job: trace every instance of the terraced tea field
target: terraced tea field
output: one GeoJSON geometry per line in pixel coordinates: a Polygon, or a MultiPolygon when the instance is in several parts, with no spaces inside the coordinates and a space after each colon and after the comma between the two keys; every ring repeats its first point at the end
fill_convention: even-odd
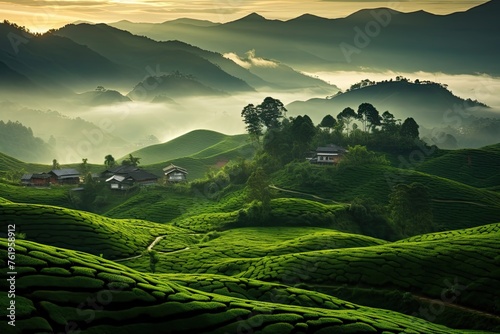
{"type": "Polygon", "coordinates": [[[165,234],[185,234],[189,231],[167,225],[158,224],[146,221],[130,219],[112,219],[89,213],[57,207],[37,205],[8,203],[0,202],[0,225],[3,231],[7,231],[7,225],[15,224],[17,233],[24,233],[27,239],[45,244],[87,252],[96,255],[101,255],[105,258],[111,259],[122,258],[140,254],[145,251],[147,247],[157,236],[165,234]]]}
{"type": "MultiPolygon", "coordinates": [[[[282,230],[256,229],[238,229],[220,233],[211,240],[194,245],[174,254],[165,253],[161,255],[156,271],[166,273],[190,273],[223,275],[274,282],[291,282],[314,286],[331,286],[370,287],[378,289],[392,289],[407,291],[431,298],[440,299],[443,293],[460,290],[460,294],[455,303],[462,306],[491,314],[498,314],[500,295],[500,244],[500,234],[494,227],[490,233],[482,233],[480,228],[462,233],[457,232],[447,237],[445,243],[438,238],[429,240],[388,243],[380,240],[327,230],[305,230],[289,228],[282,230]],[[266,233],[277,235],[275,239],[264,237],[266,233]]],[[[147,263],[142,258],[123,263],[138,270],[147,270],[147,263]]]]}
{"type": "MultiPolygon", "coordinates": [[[[264,222],[260,222],[251,218],[244,218],[250,215],[248,205],[241,207],[236,211],[206,213],[184,216],[172,221],[173,225],[202,233],[217,230],[222,230],[236,227],[249,226],[315,226],[334,227],[338,229],[350,231],[355,230],[357,227],[343,219],[343,225],[337,224],[336,215],[344,213],[348,207],[347,205],[328,205],[308,200],[293,198],[279,198],[271,200],[271,208],[268,219],[264,222]]],[[[231,208],[231,206],[227,206],[226,209],[231,208]]]]}
{"type": "Polygon", "coordinates": [[[430,174],[442,177],[475,187],[484,188],[499,191],[500,181],[500,144],[496,144],[478,149],[473,149],[450,151],[439,157],[429,160],[418,166],[418,170],[430,174]]]}
{"type": "Polygon", "coordinates": [[[411,242],[432,241],[445,241],[450,238],[471,236],[478,235],[498,235],[500,232],[500,223],[495,223],[497,224],[492,224],[480,226],[472,228],[440,232],[421,235],[416,236],[401,240],[397,243],[411,242]]]}
{"type": "Polygon", "coordinates": [[[399,183],[410,184],[414,182],[424,184],[429,188],[434,218],[441,230],[447,230],[474,227],[474,226],[497,222],[500,216],[500,193],[475,187],[440,177],[416,171],[396,168],[387,166],[352,166],[343,170],[314,166],[310,166],[304,173],[292,174],[285,170],[276,173],[274,180],[276,185],[283,188],[308,193],[339,202],[348,202],[355,198],[369,198],[383,205],[387,205],[393,184],[394,185],[399,183]]]}
{"type": "MultiPolygon", "coordinates": [[[[123,333],[162,332],[167,328],[170,333],[229,333],[247,331],[258,333],[438,333],[446,334],[459,333],[481,333],[477,331],[455,330],[430,323],[423,320],[389,311],[367,308],[333,299],[327,296],[279,287],[275,290],[275,286],[247,280],[229,282],[222,280],[221,286],[236,282],[243,291],[262,290],[257,293],[265,296],[265,290],[282,293],[285,302],[287,293],[306,295],[312,304],[330,306],[330,308],[289,305],[236,297],[184,287],[168,276],[141,273],[107,260],[80,252],[56,248],[27,241],[19,241],[16,247],[17,255],[16,306],[16,331],[60,333],[69,330],[89,333],[118,332],[123,333]]],[[[2,268],[6,268],[7,240],[0,239],[2,268]]],[[[6,332],[11,329],[4,320],[0,325],[0,332],[6,332]]],[[[217,285],[218,277],[205,277],[207,281],[217,285]]],[[[3,279],[0,284],[1,289],[7,289],[7,282],[3,279]]],[[[5,308],[7,299],[1,298],[1,307],[5,308]]]]}
{"type": "MultiPolygon", "coordinates": [[[[71,331],[89,333],[161,333],[168,329],[169,333],[464,333],[500,330],[500,198],[497,168],[498,145],[483,149],[443,152],[412,170],[376,165],[335,168],[294,163],[270,176],[272,197],[267,211],[248,198],[249,188],[242,184],[195,183],[191,186],[150,187],[125,193],[111,192],[100,194],[108,200],[99,215],[72,209],[69,188],[57,187],[46,189],[26,188],[0,181],[0,226],[4,232],[11,223],[16,225],[16,279],[17,331],[22,332],[58,333],[71,331]],[[356,197],[372,200],[385,216],[391,187],[396,183],[410,184],[415,182],[428,186],[432,207],[435,232],[392,242],[362,235],[365,225],[352,214],[356,197]]],[[[211,167],[224,165],[228,160],[241,156],[248,147],[245,136],[225,136],[216,133],[197,131],[183,138],[186,152],[171,152],[172,143],[151,148],[151,158],[162,152],[176,164],[189,167],[189,178],[203,177],[211,167]],[[199,138],[208,136],[203,144],[199,138]]],[[[6,273],[7,243],[0,231],[1,272],[6,273]]],[[[161,176],[165,161],[145,167],[161,176]]],[[[0,163],[18,168],[24,164],[0,157],[0,163]]],[[[0,333],[9,333],[5,322],[0,322],[0,333]]],[[[7,307],[8,299],[1,297],[0,307],[7,307]]],[[[381,223],[391,227],[388,215],[381,223]]],[[[8,288],[4,279],[0,287],[8,288]]]]}
{"type": "Polygon", "coordinates": [[[20,187],[22,186],[8,184],[0,181],[0,197],[6,198],[12,201],[20,203],[41,204],[54,205],[71,208],[74,207],[68,197],[68,187],[39,188],[33,187],[20,187]]]}

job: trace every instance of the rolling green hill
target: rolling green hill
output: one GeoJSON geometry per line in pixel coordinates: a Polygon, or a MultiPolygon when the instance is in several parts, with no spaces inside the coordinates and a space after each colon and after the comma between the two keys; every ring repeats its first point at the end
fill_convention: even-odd
{"type": "Polygon", "coordinates": [[[2,182],[0,182],[0,196],[14,202],[21,203],[53,205],[70,208],[73,208],[73,204],[68,196],[68,188],[64,187],[43,188],[33,187],[25,187],[2,182]]]}
{"type": "Polygon", "coordinates": [[[302,163],[303,164],[293,164],[276,173],[273,179],[276,185],[286,189],[296,190],[317,195],[329,199],[342,202],[349,202],[356,198],[367,198],[383,205],[387,204],[393,186],[400,183],[409,184],[416,182],[427,186],[431,197],[434,219],[439,230],[446,230],[466,228],[496,222],[500,214],[500,193],[478,188],[441,177],[409,169],[402,169],[380,165],[351,166],[343,169],[338,169],[302,163]]]}
{"type": "Polygon", "coordinates": [[[23,171],[23,170],[27,172],[32,171],[32,172],[39,171],[44,171],[51,167],[47,166],[49,165],[35,164],[31,163],[27,163],[0,152],[0,177],[5,177],[7,172],[18,171],[23,171]]]}
{"type": "Polygon", "coordinates": [[[238,148],[245,145],[248,137],[247,135],[228,136],[214,131],[206,130],[195,130],[169,141],[165,143],[154,145],[132,152],[132,155],[137,156],[141,158],[141,164],[146,165],[154,164],[187,157],[200,158],[205,158],[238,148]]]}
{"type": "Polygon", "coordinates": [[[17,233],[24,233],[27,239],[40,243],[82,251],[110,259],[122,258],[142,253],[157,235],[168,234],[188,233],[182,229],[140,220],[128,219],[117,220],[85,212],[50,206],[8,203],[0,203],[0,211],[2,231],[7,231],[7,224],[15,224],[17,233]]]}
{"type": "Polygon", "coordinates": [[[248,141],[248,137],[246,134],[238,135],[225,135],[214,131],[206,130],[195,130],[165,143],[150,146],[130,153],[134,156],[141,158],[141,164],[148,170],[157,175],[163,175],[163,168],[172,164],[188,169],[188,180],[190,181],[204,177],[211,170],[218,169],[226,164],[230,161],[242,158],[249,159],[253,157],[254,153],[254,149],[248,141]]]}
{"type": "Polygon", "coordinates": [[[271,201],[269,216],[266,220],[259,219],[259,214],[252,213],[253,207],[245,204],[245,197],[235,197],[226,206],[206,205],[202,211],[191,211],[186,214],[172,221],[173,225],[199,232],[219,231],[238,227],[257,226],[287,226],[291,227],[308,226],[316,226],[340,229],[345,231],[357,233],[360,232],[359,227],[352,222],[350,218],[344,216],[348,205],[328,205],[313,201],[295,198],[276,198],[271,201]]]}
{"type": "Polygon", "coordinates": [[[401,243],[408,242],[433,241],[445,241],[450,238],[453,238],[461,236],[474,235],[497,234],[500,233],[500,223],[485,225],[467,229],[455,230],[433,233],[421,235],[416,236],[405,239],[397,241],[401,243]]]}
{"type": "MultiPolygon", "coordinates": [[[[234,297],[187,288],[165,277],[137,272],[126,267],[89,254],[57,248],[26,241],[17,241],[16,249],[16,330],[35,332],[62,332],[69,323],[73,330],[82,330],[88,333],[114,332],[133,333],[149,331],[162,332],[165,328],[174,333],[232,333],[243,329],[260,333],[383,333],[468,333],[468,331],[458,331],[394,312],[367,308],[340,302],[338,309],[288,305],[234,297]]],[[[266,286],[243,280],[238,282],[241,288],[249,291],[266,286]]],[[[2,238],[0,253],[2,257],[2,267],[6,269],[7,240],[2,238]]],[[[324,299],[327,306],[329,298],[320,294],[311,293],[317,304],[324,299]]],[[[5,332],[12,328],[4,320],[0,325],[0,331],[5,332]]],[[[1,306],[7,308],[8,299],[2,297],[1,306]]],[[[6,290],[8,282],[3,280],[0,286],[6,290]]]]}
{"type": "Polygon", "coordinates": [[[471,186],[499,191],[500,189],[500,144],[497,144],[484,147],[480,149],[466,149],[453,151],[449,151],[441,156],[426,161],[417,167],[417,170],[466,184],[471,186]]]}
{"type": "MultiPolygon", "coordinates": [[[[499,291],[495,288],[500,282],[499,259],[500,240],[498,226],[488,226],[471,230],[453,232],[445,239],[424,237],[403,242],[389,243],[371,238],[328,230],[309,228],[258,228],[236,229],[212,235],[208,240],[202,240],[197,243],[187,243],[172,253],[163,253],[161,241],[157,249],[161,258],[157,266],[158,272],[174,274],[187,273],[221,275],[289,284],[300,284],[301,288],[318,290],[334,295],[340,292],[346,296],[350,293],[359,295],[350,298],[362,300],[372,306],[395,308],[399,310],[419,310],[404,303],[421,302],[442,303],[443,296],[452,301],[454,312],[458,308],[469,317],[483,313],[481,319],[490,325],[500,326],[500,317],[496,316],[498,309],[499,291]],[[391,301],[386,299],[391,294],[391,301]]],[[[147,270],[148,263],[143,259],[134,259],[124,263],[138,270],[147,270]]],[[[456,320],[440,317],[440,321],[451,323],[456,320]]]]}

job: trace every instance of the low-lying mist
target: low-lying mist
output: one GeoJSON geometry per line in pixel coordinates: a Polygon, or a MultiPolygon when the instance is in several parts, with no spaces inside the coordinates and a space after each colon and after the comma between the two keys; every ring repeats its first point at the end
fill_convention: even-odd
{"type": "MultiPolygon", "coordinates": [[[[300,90],[253,92],[228,96],[198,96],[190,98],[178,98],[168,95],[168,102],[139,102],[135,101],[96,106],[86,106],[76,103],[70,98],[59,98],[15,99],[13,103],[2,103],[0,110],[0,119],[6,121],[18,121],[33,130],[33,134],[50,144],[56,156],[46,157],[47,165],[55,158],[62,164],[81,162],[81,158],[87,158],[90,163],[102,164],[105,155],[111,154],[117,159],[141,147],[170,140],[196,129],[208,129],[231,135],[245,133],[245,126],[241,117],[241,111],[248,104],[259,104],[268,96],[279,99],[286,105],[295,101],[304,101],[314,98],[327,98],[319,95],[316,90],[300,90]]],[[[480,101],[492,107],[484,114],[476,115],[483,117],[500,116],[500,79],[484,75],[448,75],[440,73],[347,72],[317,72],[308,74],[318,77],[339,87],[344,91],[353,84],[367,78],[374,81],[388,80],[399,75],[412,80],[417,79],[445,83],[455,95],[480,101]]],[[[317,124],[324,115],[319,113],[312,118],[317,124]]],[[[331,110],[330,114],[335,116],[342,110],[331,110]]],[[[398,110],[390,110],[397,118],[398,110]]]]}
{"type": "Polygon", "coordinates": [[[17,98],[15,103],[3,102],[0,111],[0,119],[20,122],[33,130],[34,136],[42,138],[45,142],[53,141],[52,146],[56,156],[46,157],[45,161],[48,165],[54,158],[63,164],[82,162],[81,158],[87,158],[89,163],[103,163],[105,155],[111,154],[117,159],[144,146],[168,141],[191,131],[199,129],[207,129],[231,135],[245,133],[245,126],[241,117],[241,111],[248,103],[259,104],[268,96],[280,99],[285,103],[291,102],[297,99],[306,99],[312,97],[308,91],[295,91],[286,93],[258,92],[248,93],[231,96],[214,97],[201,96],[177,99],[173,97],[174,102],[158,103],[133,101],[92,107],[74,104],[69,100],[55,98],[52,102],[42,99],[38,102],[33,100],[25,102],[17,98]]]}

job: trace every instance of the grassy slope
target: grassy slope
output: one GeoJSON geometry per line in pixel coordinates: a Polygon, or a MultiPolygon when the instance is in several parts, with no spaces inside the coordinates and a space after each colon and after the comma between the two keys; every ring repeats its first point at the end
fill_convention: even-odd
{"type": "Polygon", "coordinates": [[[229,136],[214,131],[206,130],[195,130],[165,143],[154,145],[132,152],[132,155],[141,157],[141,164],[146,165],[155,164],[195,155],[200,152],[212,148],[213,154],[200,156],[205,157],[218,154],[238,147],[246,143],[246,135],[229,136]]]}
{"type": "Polygon", "coordinates": [[[0,177],[5,177],[4,173],[8,171],[19,171],[25,169],[26,173],[31,172],[40,172],[47,171],[51,168],[47,165],[27,163],[19,160],[0,152],[0,177]]]}
{"type": "Polygon", "coordinates": [[[26,234],[27,239],[45,244],[87,252],[96,255],[102,254],[105,258],[114,259],[137,255],[143,252],[156,236],[164,234],[177,234],[187,233],[187,231],[174,227],[140,220],[128,219],[121,220],[108,218],[85,212],[58,207],[26,204],[4,203],[0,202],[0,224],[5,232],[8,224],[16,224],[16,232],[21,232],[26,234]]]}
{"type": "MultiPolygon", "coordinates": [[[[464,333],[468,331],[457,331],[393,312],[361,307],[347,303],[339,303],[340,310],[314,307],[287,305],[233,297],[186,288],[163,276],[140,273],[128,268],[89,254],[56,248],[25,241],[18,241],[16,248],[16,268],[18,273],[16,283],[16,329],[33,332],[62,332],[69,323],[73,330],[84,330],[86,334],[107,332],[134,333],[147,331],[161,332],[168,328],[171,333],[230,333],[244,330],[259,333],[304,333],[308,332],[323,333],[454,333],[464,333]]],[[[7,239],[0,239],[2,268],[6,268],[7,248],[7,239]]],[[[242,289],[249,290],[263,286],[242,279],[239,284],[242,289]]],[[[0,324],[0,329],[3,333],[10,329],[5,321],[0,324]]],[[[312,294],[318,304],[322,301],[322,294],[312,294]]],[[[7,290],[7,282],[2,280],[0,287],[7,290]]],[[[3,298],[0,307],[6,307],[8,300],[3,298]]]]}
{"type": "Polygon", "coordinates": [[[442,177],[476,187],[500,191],[500,144],[488,146],[479,149],[468,149],[452,151],[448,151],[447,153],[436,158],[431,159],[416,168],[420,171],[442,177]]]}
{"type": "MultiPolygon", "coordinates": [[[[52,164],[40,164],[30,163],[24,162],[7,155],[0,152],[0,173],[0,177],[3,176],[1,173],[5,173],[7,171],[18,171],[24,169],[28,173],[34,173],[49,172],[52,168],[52,164]]],[[[104,170],[104,165],[88,164],[88,166],[91,172],[96,172],[104,170]]],[[[81,162],[66,164],[61,166],[61,168],[74,168],[78,170],[81,162]]]]}

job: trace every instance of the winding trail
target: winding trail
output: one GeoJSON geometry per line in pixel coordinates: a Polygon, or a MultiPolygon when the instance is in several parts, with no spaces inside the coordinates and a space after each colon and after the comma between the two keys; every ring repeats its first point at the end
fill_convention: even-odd
{"type": "MultiPolygon", "coordinates": [[[[154,241],[147,247],[147,251],[151,251],[156,244],[166,237],[166,235],[162,235],[164,236],[160,236],[156,237],[154,241]]],[[[115,262],[122,262],[126,261],[140,258],[146,254],[140,254],[138,255],[126,258],[112,260],[115,262]]],[[[176,253],[188,250],[191,248],[189,247],[185,247],[187,248],[166,252],[157,252],[160,254],[167,254],[176,253]]]]}
{"type": "MultiPolygon", "coordinates": [[[[411,293],[412,297],[417,300],[431,304],[440,305],[451,308],[464,311],[471,313],[477,314],[481,316],[490,318],[495,319],[500,321],[500,316],[490,313],[460,305],[455,303],[449,302],[444,301],[440,299],[435,299],[411,293]]],[[[322,288],[332,289],[333,288],[339,288],[335,285],[321,284],[306,284],[311,287],[322,288]]],[[[357,304],[361,307],[362,305],[357,304]]]]}
{"type": "Polygon", "coordinates": [[[154,246],[166,236],[158,236],[160,237],[156,237],[154,241],[147,247],[147,251],[151,251],[154,246]]]}
{"type": "Polygon", "coordinates": [[[469,204],[484,207],[488,207],[489,205],[479,203],[475,202],[466,201],[456,200],[451,200],[437,199],[433,199],[431,200],[435,202],[450,203],[456,203],[469,204]]]}
{"type": "Polygon", "coordinates": [[[456,304],[437,299],[434,299],[418,295],[412,294],[413,297],[418,300],[424,301],[429,303],[443,305],[447,307],[453,308],[472,313],[478,314],[484,317],[492,318],[493,319],[500,320],[500,316],[482,311],[470,308],[456,304]]]}
{"type": "Polygon", "coordinates": [[[326,201],[331,202],[335,204],[347,205],[351,205],[349,203],[345,203],[339,202],[329,199],[323,198],[313,194],[296,191],[282,188],[276,186],[272,184],[268,186],[270,187],[269,188],[284,192],[303,195],[308,196],[312,198],[317,199],[322,201],[326,201]]]}

